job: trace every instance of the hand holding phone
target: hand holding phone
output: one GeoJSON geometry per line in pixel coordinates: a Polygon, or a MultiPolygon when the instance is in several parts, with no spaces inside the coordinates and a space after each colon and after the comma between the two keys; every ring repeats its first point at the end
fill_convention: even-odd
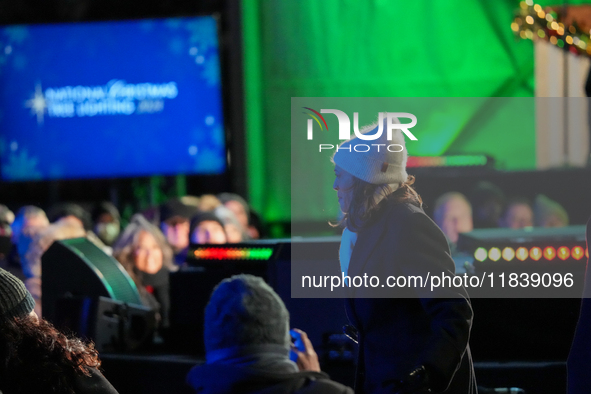
{"type": "Polygon", "coordinates": [[[289,331],[292,338],[292,340],[290,355],[290,359],[296,363],[300,371],[314,371],[319,372],[321,371],[317,355],[310,340],[304,331],[295,328],[289,331]]]}

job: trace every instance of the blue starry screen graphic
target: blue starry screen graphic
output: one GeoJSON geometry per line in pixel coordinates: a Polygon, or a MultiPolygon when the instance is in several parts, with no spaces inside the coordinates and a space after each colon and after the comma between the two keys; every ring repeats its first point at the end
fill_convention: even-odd
{"type": "Polygon", "coordinates": [[[216,20],[211,17],[184,18],[46,25],[14,25],[0,28],[0,151],[2,180],[9,181],[55,179],[112,178],[136,176],[186,174],[220,174],[226,170],[226,154],[222,110],[219,52],[216,20]]]}

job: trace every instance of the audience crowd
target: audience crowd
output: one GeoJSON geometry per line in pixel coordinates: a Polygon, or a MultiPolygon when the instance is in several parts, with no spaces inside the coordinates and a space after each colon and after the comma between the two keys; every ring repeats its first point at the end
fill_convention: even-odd
{"type": "MultiPolygon", "coordinates": [[[[119,262],[136,284],[143,304],[155,311],[160,333],[167,333],[170,309],[169,274],[183,267],[191,244],[232,244],[258,239],[266,235],[261,220],[242,197],[231,193],[217,195],[187,196],[172,199],[158,207],[133,215],[126,224],[116,206],[109,202],[101,202],[88,211],[73,203],[58,204],[45,211],[35,206],[22,206],[15,214],[4,205],[0,205],[0,277],[0,285],[7,283],[3,291],[19,293],[15,304],[26,305],[17,311],[6,312],[15,305],[0,306],[0,313],[10,317],[10,330],[30,330],[19,340],[28,341],[26,334],[36,338],[38,329],[52,334],[61,345],[75,344],[77,353],[54,363],[68,363],[70,359],[81,357],[81,362],[54,384],[70,388],[98,384],[102,392],[116,392],[99,372],[100,361],[94,348],[73,337],[66,337],[41,318],[41,257],[55,240],[85,237],[119,262]]],[[[205,329],[206,365],[191,370],[187,383],[200,392],[219,393],[232,391],[236,387],[246,384],[253,387],[253,392],[329,392],[350,393],[350,389],[332,381],[321,372],[315,352],[305,333],[299,330],[289,330],[289,314],[278,295],[259,278],[247,275],[224,280],[216,289],[205,312],[205,329]]],[[[558,202],[540,194],[531,201],[521,196],[506,197],[502,190],[490,182],[479,182],[467,196],[457,191],[450,191],[438,197],[434,204],[432,217],[445,234],[453,252],[461,234],[480,228],[496,228],[519,229],[531,227],[560,227],[568,225],[568,213],[558,202]]],[[[19,372],[17,364],[11,365],[16,349],[0,349],[0,355],[8,362],[0,370],[2,377],[19,372]]],[[[52,351],[45,344],[36,344],[40,357],[52,351]]],[[[6,384],[25,384],[16,376],[6,384]]]]}
{"type": "Polygon", "coordinates": [[[474,229],[493,228],[521,229],[534,227],[561,227],[568,226],[569,220],[566,210],[557,202],[542,194],[536,196],[533,203],[523,196],[513,196],[506,198],[502,190],[490,182],[482,181],[477,184],[468,196],[455,191],[445,193],[436,199],[433,211],[433,219],[444,232],[453,251],[457,243],[459,234],[469,232],[474,229]]]}
{"type": "MultiPolygon", "coordinates": [[[[172,199],[159,206],[134,215],[122,229],[123,222],[117,207],[109,202],[100,202],[89,211],[74,203],[61,203],[49,208],[47,212],[36,206],[22,206],[15,214],[4,205],[0,205],[0,239],[5,240],[0,246],[0,266],[22,279],[36,302],[35,311],[41,315],[41,257],[54,241],[72,238],[85,237],[120,262],[137,285],[145,305],[158,309],[162,328],[168,325],[168,273],[184,265],[190,244],[233,244],[261,238],[265,233],[259,217],[241,196],[231,193],[222,193],[218,195],[186,196],[172,199]]],[[[542,194],[537,195],[532,202],[521,196],[506,197],[502,190],[491,182],[481,181],[466,195],[456,191],[447,192],[435,200],[432,217],[445,234],[453,252],[460,234],[481,228],[499,228],[518,229],[532,227],[560,227],[568,225],[568,213],[559,203],[542,194]]]]}
{"type": "Polygon", "coordinates": [[[100,202],[90,211],[75,203],[61,203],[51,207],[47,211],[35,206],[22,206],[15,214],[4,205],[0,205],[0,238],[5,241],[0,247],[0,266],[22,279],[35,301],[35,312],[41,316],[41,257],[54,241],[74,238],[85,237],[104,251],[119,261],[136,284],[145,305],[158,311],[160,326],[165,329],[168,324],[169,297],[168,293],[168,274],[184,264],[190,244],[221,244],[238,243],[259,238],[264,232],[259,219],[253,220],[256,214],[241,196],[230,193],[223,193],[219,195],[187,196],[172,199],[156,208],[134,215],[122,229],[122,218],[116,206],[109,202],[100,202]]]}

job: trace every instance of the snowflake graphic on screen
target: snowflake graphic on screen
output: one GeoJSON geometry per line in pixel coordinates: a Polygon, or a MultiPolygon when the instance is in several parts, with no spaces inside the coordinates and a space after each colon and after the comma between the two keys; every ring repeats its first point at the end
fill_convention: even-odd
{"type": "Polygon", "coordinates": [[[3,29],[5,34],[8,38],[9,42],[15,42],[20,44],[29,36],[29,32],[26,26],[18,25],[16,26],[7,27],[3,29]]]}
{"type": "Polygon", "coordinates": [[[216,23],[214,19],[205,19],[203,20],[198,20],[187,22],[185,25],[185,29],[189,31],[191,35],[189,42],[193,45],[199,47],[200,52],[205,51],[212,47],[217,47],[217,35],[209,33],[212,31],[216,31],[215,23],[216,23]]]}
{"type": "Polygon", "coordinates": [[[220,83],[219,60],[218,55],[211,55],[205,63],[204,69],[201,74],[201,75],[207,82],[210,86],[215,86],[220,83]]]}
{"type": "Polygon", "coordinates": [[[36,87],[35,92],[30,99],[25,102],[25,107],[30,108],[31,110],[31,114],[37,116],[37,121],[38,125],[42,125],[44,121],[44,115],[47,108],[47,103],[43,94],[41,85],[39,83],[36,87]]]}
{"type": "Polygon", "coordinates": [[[11,152],[8,157],[8,164],[3,165],[2,172],[3,178],[13,180],[20,180],[41,179],[42,175],[40,171],[36,169],[38,161],[38,159],[34,157],[30,157],[26,149],[24,149],[19,152],[11,152]]]}

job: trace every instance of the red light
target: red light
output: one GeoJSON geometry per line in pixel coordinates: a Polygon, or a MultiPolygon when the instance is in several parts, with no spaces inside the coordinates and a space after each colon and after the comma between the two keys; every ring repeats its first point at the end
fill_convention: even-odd
{"type": "Polygon", "coordinates": [[[584,256],[585,252],[583,248],[579,246],[575,246],[574,248],[573,246],[571,253],[572,257],[576,260],[580,260],[584,256]]]}
{"type": "Polygon", "coordinates": [[[556,256],[556,251],[553,247],[549,246],[545,248],[543,253],[544,257],[548,260],[553,260],[556,256]]]}
{"type": "Polygon", "coordinates": [[[559,258],[559,259],[564,260],[568,259],[570,256],[570,251],[568,247],[563,246],[559,248],[557,254],[559,258]]]}

